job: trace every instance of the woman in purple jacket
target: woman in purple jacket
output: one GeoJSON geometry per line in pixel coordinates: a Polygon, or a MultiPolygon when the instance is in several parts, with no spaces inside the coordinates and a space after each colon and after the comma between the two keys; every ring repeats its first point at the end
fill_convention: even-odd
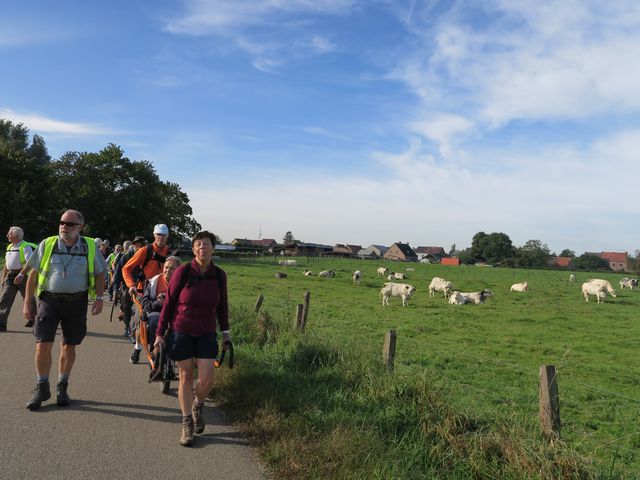
{"type": "Polygon", "coordinates": [[[218,321],[223,334],[223,349],[230,343],[226,273],[212,263],[215,240],[215,236],[206,230],[196,234],[192,239],[192,249],[195,258],[190,263],[181,265],[172,275],[156,332],[155,346],[164,341],[163,336],[168,327],[172,333],[167,340],[170,344],[169,355],[177,364],[179,371],[179,382],[178,395],[182,416],[182,428],[179,443],[184,446],[192,446],[195,433],[202,433],[205,427],[203,415],[204,400],[213,386],[215,369],[213,361],[217,357],[218,349],[216,333],[216,325],[218,321]],[[194,365],[198,371],[198,380],[194,398],[193,387],[194,365]],[[190,269],[188,273],[183,269],[190,269]]]}

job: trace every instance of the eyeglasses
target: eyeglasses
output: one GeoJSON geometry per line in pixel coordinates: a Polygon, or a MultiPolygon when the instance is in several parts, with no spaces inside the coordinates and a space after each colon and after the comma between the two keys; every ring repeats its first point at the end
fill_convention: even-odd
{"type": "Polygon", "coordinates": [[[59,223],[60,226],[74,227],[82,224],[79,223],[75,223],[73,222],[63,221],[61,220],[59,223]]]}

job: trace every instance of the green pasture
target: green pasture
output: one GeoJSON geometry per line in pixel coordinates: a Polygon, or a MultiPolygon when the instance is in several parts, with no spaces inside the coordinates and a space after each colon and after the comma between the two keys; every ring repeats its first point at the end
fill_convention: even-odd
{"type": "Polygon", "coordinates": [[[637,420],[640,409],[640,360],[638,354],[640,291],[619,290],[618,281],[624,274],[575,272],[578,281],[572,284],[566,271],[518,270],[468,266],[452,267],[435,265],[345,260],[299,259],[296,267],[279,267],[272,258],[253,261],[218,261],[229,277],[229,296],[233,312],[242,312],[246,319],[260,293],[265,297],[262,309],[275,319],[282,319],[280,329],[286,329],[306,291],[312,292],[306,336],[336,346],[375,363],[380,359],[384,334],[391,328],[397,331],[396,367],[392,377],[423,378],[427,389],[440,393],[447,407],[485,424],[512,427],[539,441],[538,398],[539,366],[550,363],[557,367],[563,441],[570,450],[590,462],[600,478],[634,478],[640,471],[640,433],[637,420]],[[428,297],[427,286],[434,275],[452,281],[455,289],[466,292],[488,289],[495,294],[482,305],[449,305],[440,293],[434,300],[428,297]],[[399,298],[392,298],[388,307],[382,307],[378,292],[386,279],[376,276],[376,268],[383,265],[407,275],[407,281],[418,289],[404,309],[399,298]],[[581,296],[580,286],[587,277],[609,279],[618,293],[618,298],[607,297],[606,304],[586,303],[581,296]],[[303,277],[305,267],[315,272],[333,267],[337,278],[303,277]],[[510,284],[528,280],[530,291],[521,293],[509,292],[510,284]],[[351,275],[355,269],[362,270],[364,277],[359,287],[352,286],[351,275]],[[275,272],[287,272],[287,279],[275,279],[275,272]]]}

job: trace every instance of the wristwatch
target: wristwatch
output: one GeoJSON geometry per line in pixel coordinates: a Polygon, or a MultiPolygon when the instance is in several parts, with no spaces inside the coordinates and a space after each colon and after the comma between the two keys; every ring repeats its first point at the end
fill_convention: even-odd
{"type": "Polygon", "coordinates": [[[96,296],[95,298],[96,302],[98,300],[103,301],[103,297],[101,294],[100,296],[96,296]]]}

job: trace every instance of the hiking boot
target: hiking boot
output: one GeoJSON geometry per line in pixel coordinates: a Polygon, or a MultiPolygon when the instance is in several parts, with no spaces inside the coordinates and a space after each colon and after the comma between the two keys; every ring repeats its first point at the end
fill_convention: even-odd
{"type": "Polygon", "coordinates": [[[61,381],[57,383],[56,388],[57,395],[56,402],[58,406],[64,407],[70,404],[71,400],[67,393],[68,381],[61,381]]]}
{"type": "Polygon", "coordinates": [[[131,333],[128,329],[125,329],[124,332],[123,336],[128,337],[130,337],[131,333]]]}
{"type": "Polygon", "coordinates": [[[195,397],[192,407],[192,413],[194,428],[195,433],[200,434],[205,430],[205,424],[203,415],[203,411],[204,403],[200,404],[195,397]]]}
{"type": "Polygon", "coordinates": [[[48,381],[44,382],[38,382],[34,390],[33,391],[33,395],[26,405],[26,409],[27,408],[31,410],[36,410],[40,408],[42,403],[47,400],[51,397],[49,382],[48,381]]]}
{"type": "Polygon", "coordinates": [[[0,332],[6,332],[7,330],[7,326],[5,325],[0,325],[0,332]]]}
{"type": "Polygon", "coordinates": [[[134,348],[134,349],[130,357],[129,362],[132,364],[138,364],[140,355],[140,350],[138,350],[134,348]]]}
{"type": "Polygon", "coordinates": [[[192,416],[182,417],[182,424],[181,435],[179,441],[180,445],[185,446],[192,446],[194,439],[194,422],[192,416]]]}
{"type": "Polygon", "coordinates": [[[34,326],[34,321],[32,320],[30,320],[26,322],[24,326],[27,328],[30,328],[34,326]]]}

